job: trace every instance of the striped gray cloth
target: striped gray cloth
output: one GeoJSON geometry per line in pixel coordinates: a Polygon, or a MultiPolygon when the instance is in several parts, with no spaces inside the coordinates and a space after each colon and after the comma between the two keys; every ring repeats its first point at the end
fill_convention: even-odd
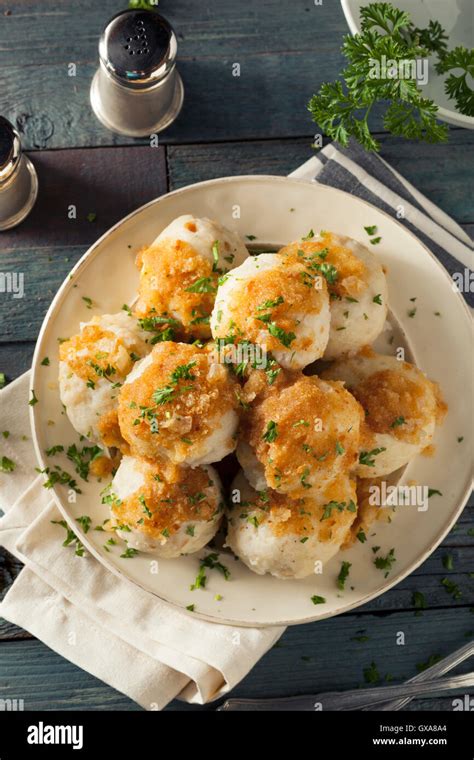
{"type": "MultiPolygon", "coordinates": [[[[430,201],[377,154],[367,152],[357,143],[351,142],[348,148],[342,148],[330,143],[316,155],[292,173],[291,177],[313,180],[345,191],[367,201],[395,218],[420,239],[439,260],[451,275],[473,269],[473,242],[460,226],[450,217],[430,201]],[[403,218],[398,218],[397,211],[403,206],[403,218]]],[[[468,291],[462,293],[469,305],[474,308],[474,293],[468,291]]]]}

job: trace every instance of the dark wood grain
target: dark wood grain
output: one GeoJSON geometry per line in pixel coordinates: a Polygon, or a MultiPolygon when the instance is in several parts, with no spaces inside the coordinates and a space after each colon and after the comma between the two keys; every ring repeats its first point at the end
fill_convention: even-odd
{"type": "MultiPolygon", "coordinates": [[[[406,680],[417,672],[417,664],[426,662],[431,655],[446,655],[466,643],[465,633],[473,628],[474,616],[466,609],[458,611],[455,618],[450,610],[427,611],[421,618],[410,612],[401,612],[384,617],[368,616],[344,616],[334,619],[288,629],[280,641],[233,691],[231,696],[260,697],[282,696],[352,688],[365,685],[363,670],[374,662],[383,681],[388,674],[394,682],[406,680]],[[405,645],[397,645],[397,634],[404,633],[405,645]],[[353,639],[363,636],[370,640],[361,642],[353,639]]],[[[8,641],[0,645],[0,689],[3,697],[25,699],[25,709],[33,710],[74,709],[138,709],[136,704],[62,658],[38,641],[8,641]]],[[[451,700],[446,699],[411,703],[410,709],[451,709],[451,700]]],[[[167,709],[202,709],[174,701],[167,709]]],[[[469,670],[468,662],[460,671],[469,670]]],[[[203,709],[215,709],[215,703],[203,709]]]]}
{"type": "Polygon", "coordinates": [[[138,207],[166,192],[167,187],[164,148],[147,146],[140,149],[132,147],[117,147],[113,149],[99,149],[35,152],[32,156],[38,176],[40,190],[37,202],[30,215],[20,226],[2,233],[2,250],[37,249],[55,246],[74,245],[88,246],[118,221],[138,207]]]}
{"type": "MultiPolygon", "coordinates": [[[[465,193],[470,177],[474,176],[474,131],[462,130],[451,130],[449,144],[430,146],[386,135],[380,135],[381,156],[431,200],[461,224],[474,223],[474,198],[472,193],[465,193]]],[[[167,151],[170,185],[171,190],[196,182],[223,176],[243,174],[271,174],[286,175],[316,153],[311,147],[311,140],[305,138],[296,140],[252,141],[241,143],[233,142],[222,144],[168,146],[167,151]]]]}
{"type": "MultiPolygon", "coordinates": [[[[292,5],[290,14],[287,5],[279,0],[252,1],[206,0],[197,4],[191,0],[164,1],[159,9],[175,26],[179,41],[178,66],[185,84],[185,102],[180,118],[161,136],[164,142],[203,141],[309,135],[316,131],[306,107],[310,97],[322,82],[332,79],[341,69],[343,60],[339,50],[347,28],[338,0],[328,0],[316,7],[312,0],[292,5]],[[233,66],[236,62],[241,68],[240,77],[233,76],[233,66]]],[[[114,0],[98,3],[90,0],[74,3],[64,0],[43,2],[27,0],[0,0],[0,14],[8,8],[12,15],[3,18],[0,27],[0,62],[4,73],[0,97],[0,111],[18,125],[26,147],[38,149],[123,144],[133,140],[116,136],[101,126],[93,114],[89,102],[90,83],[98,64],[97,43],[104,24],[120,7],[114,0]],[[76,63],[76,77],[68,76],[68,63],[76,63]]],[[[380,122],[374,109],[374,124],[380,122]]]]}

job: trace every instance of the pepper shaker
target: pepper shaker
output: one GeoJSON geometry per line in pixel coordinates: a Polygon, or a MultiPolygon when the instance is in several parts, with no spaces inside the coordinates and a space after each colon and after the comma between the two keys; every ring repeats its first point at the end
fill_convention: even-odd
{"type": "Polygon", "coordinates": [[[9,229],[21,223],[30,212],[36,200],[38,191],[38,182],[35,169],[31,161],[22,153],[20,137],[18,132],[6,118],[0,115],[0,231],[9,229]]]}
{"type": "Polygon", "coordinates": [[[175,120],[182,106],[184,94],[183,84],[176,68],[177,38],[170,24],[154,10],[126,10],[115,15],[106,26],[99,43],[100,64],[92,82],[90,96],[92,107],[98,119],[111,131],[133,137],[141,137],[160,132],[175,120]]]}

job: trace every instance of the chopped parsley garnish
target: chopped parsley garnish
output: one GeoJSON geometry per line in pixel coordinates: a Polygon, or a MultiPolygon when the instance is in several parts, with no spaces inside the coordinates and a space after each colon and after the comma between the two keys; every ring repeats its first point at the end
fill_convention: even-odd
{"type": "Polygon", "coordinates": [[[103,449],[97,445],[93,446],[84,446],[81,450],[74,444],[69,446],[66,453],[67,457],[74,465],[76,472],[83,480],[87,481],[88,479],[90,464],[95,460],[104,454],[103,449]]]}
{"type": "Polygon", "coordinates": [[[122,558],[131,558],[135,557],[138,553],[138,550],[134,548],[129,547],[125,550],[126,551],[119,556],[122,558]]]}
{"type": "Polygon", "coordinates": [[[63,548],[73,544],[75,545],[75,555],[83,558],[85,549],[83,545],[72,529],[68,525],[65,520],[55,521],[57,520],[52,520],[51,523],[63,527],[66,531],[66,537],[62,544],[63,548]]]}
{"type": "Polygon", "coordinates": [[[216,286],[215,286],[211,277],[201,277],[196,280],[192,285],[185,289],[187,292],[204,294],[202,293],[215,293],[217,290],[216,286]]]}
{"type": "Polygon", "coordinates": [[[143,511],[146,515],[148,518],[152,517],[152,513],[148,506],[147,506],[145,498],[143,494],[139,494],[141,495],[138,498],[138,500],[143,507],[143,511]]]}
{"type": "Polygon", "coordinates": [[[226,566],[220,563],[218,553],[211,553],[201,560],[200,567],[194,583],[190,586],[190,590],[193,590],[201,588],[205,588],[207,579],[206,573],[206,569],[216,569],[224,576],[225,580],[228,580],[230,576],[230,572],[226,566]]]}
{"type": "Polygon", "coordinates": [[[315,605],[322,604],[326,603],[326,599],[324,597],[316,595],[313,595],[311,598],[312,603],[315,605]]]}
{"type": "Polygon", "coordinates": [[[56,464],[52,470],[48,467],[42,469],[36,468],[37,472],[48,476],[43,485],[44,488],[49,489],[53,488],[55,484],[66,485],[80,495],[82,491],[78,488],[77,483],[72,476],[57,465],[56,464]]]}
{"type": "Polygon", "coordinates": [[[277,298],[272,300],[268,300],[257,306],[257,311],[260,311],[268,309],[273,308],[283,303],[284,303],[284,298],[282,296],[278,296],[277,298]]]}
{"type": "Polygon", "coordinates": [[[344,590],[346,581],[349,575],[349,572],[352,565],[350,562],[343,561],[341,565],[340,571],[337,580],[337,585],[340,590],[344,590]]]}
{"type": "Polygon", "coordinates": [[[414,318],[415,315],[417,310],[415,306],[414,308],[410,309],[407,313],[408,317],[413,318],[414,318]]]}
{"type": "Polygon", "coordinates": [[[360,529],[356,536],[356,537],[361,543],[365,543],[367,541],[367,537],[364,531],[365,530],[360,529]]]}
{"type": "Polygon", "coordinates": [[[324,511],[321,520],[327,519],[331,517],[332,511],[335,509],[341,512],[345,509],[350,512],[356,512],[356,507],[355,503],[351,499],[347,504],[345,501],[339,502],[332,500],[324,505],[324,511]]]}
{"type": "Polygon", "coordinates": [[[418,672],[422,672],[431,667],[437,663],[441,661],[442,657],[438,654],[433,654],[429,656],[427,662],[417,663],[416,666],[418,672]]]}
{"type": "Polygon", "coordinates": [[[461,590],[459,589],[458,585],[448,578],[444,577],[441,581],[441,584],[445,589],[447,593],[451,595],[454,600],[458,600],[461,598],[462,594],[461,590]]]}
{"type": "Polygon", "coordinates": [[[382,238],[380,237],[375,237],[370,240],[370,242],[372,245],[376,245],[379,244],[382,238]]]}
{"type": "Polygon", "coordinates": [[[126,304],[123,304],[122,306],[122,310],[126,311],[126,312],[130,317],[132,314],[131,308],[126,304]]]}
{"type": "Polygon", "coordinates": [[[396,560],[394,553],[394,548],[392,548],[385,557],[379,556],[375,557],[373,561],[374,564],[377,569],[386,570],[385,577],[387,577],[392,568],[392,567],[396,560]]]}
{"type": "Polygon", "coordinates": [[[412,595],[412,604],[417,610],[421,610],[427,608],[427,604],[425,596],[422,592],[414,591],[412,595]]]}
{"type": "Polygon", "coordinates": [[[443,555],[442,561],[443,567],[448,570],[453,570],[454,565],[453,563],[453,559],[452,555],[443,555]]]}
{"type": "Polygon", "coordinates": [[[48,356],[45,356],[41,362],[41,365],[44,366],[49,366],[50,364],[50,360],[48,356]]]}
{"type": "Polygon", "coordinates": [[[365,226],[364,229],[370,237],[376,234],[377,230],[377,226],[375,225],[371,226],[365,226]]]}
{"type": "Polygon", "coordinates": [[[6,456],[2,456],[0,460],[0,471],[4,473],[14,472],[16,465],[16,463],[14,462],[6,456]]]}
{"type": "Polygon", "coordinates": [[[403,416],[399,416],[392,422],[390,426],[391,428],[395,428],[404,424],[406,424],[406,421],[404,417],[403,416]]]}
{"type": "Polygon", "coordinates": [[[189,611],[194,612],[195,610],[195,604],[189,604],[191,605],[187,605],[186,608],[189,611]]]}
{"type": "Polygon", "coordinates": [[[300,478],[301,485],[306,489],[310,489],[312,486],[311,484],[307,482],[307,478],[310,473],[310,468],[306,466],[300,478]]]}
{"type": "Polygon", "coordinates": [[[85,303],[88,309],[91,309],[93,304],[93,302],[91,298],[89,297],[83,296],[82,299],[85,303]]]}
{"type": "Polygon", "coordinates": [[[343,455],[345,452],[345,450],[341,443],[338,441],[336,441],[335,447],[337,456],[338,455],[343,455]]]}
{"type": "Polygon", "coordinates": [[[76,519],[76,520],[80,525],[84,532],[85,534],[89,531],[91,523],[91,519],[88,515],[84,515],[82,516],[76,519]]]}
{"type": "Polygon", "coordinates": [[[302,240],[306,241],[310,240],[315,237],[315,234],[313,229],[310,229],[306,236],[302,237],[302,240]]]}
{"type": "Polygon", "coordinates": [[[294,340],[296,339],[296,335],[292,332],[287,332],[282,328],[277,326],[274,321],[268,324],[268,331],[271,335],[279,340],[285,347],[289,347],[294,340]]]}
{"type": "Polygon", "coordinates": [[[267,443],[271,443],[275,441],[278,436],[278,424],[272,420],[267,424],[266,432],[262,435],[263,440],[267,442],[267,443]]]}
{"type": "Polygon", "coordinates": [[[32,396],[29,402],[28,402],[30,406],[34,406],[38,401],[37,397],[36,397],[34,389],[32,389],[31,392],[32,396]]]}
{"type": "Polygon", "coordinates": [[[363,669],[363,673],[365,682],[369,684],[374,684],[380,682],[380,676],[377,667],[374,661],[369,666],[363,669]]]}
{"type": "Polygon", "coordinates": [[[438,495],[442,496],[442,492],[436,489],[433,489],[429,488],[428,491],[428,498],[429,498],[434,495],[438,495]]]}
{"type": "Polygon", "coordinates": [[[219,253],[219,241],[215,240],[212,246],[213,264],[213,270],[214,272],[218,271],[219,253]]]}
{"type": "Polygon", "coordinates": [[[191,524],[187,526],[186,530],[186,534],[190,536],[194,537],[195,533],[195,526],[191,524]]]}
{"type": "Polygon", "coordinates": [[[382,305],[382,299],[381,294],[377,294],[377,295],[373,297],[372,301],[377,304],[380,305],[382,305]]]}
{"type": "Polygon", "coordinates": [[[364,451],[360,452],[359,457],[359,463],[366,466],[371,467],[375,467],[375,462],[374,457],[386,450],[385,446],[384,447],[376,448],[370,451],[364,451]]]}
{"type": "Polygon", "coordinates": [[[4,388],[4,387],[6,383],[6,378],[5,373],[1,372],[0,373],[0,389],[4,388]]]}

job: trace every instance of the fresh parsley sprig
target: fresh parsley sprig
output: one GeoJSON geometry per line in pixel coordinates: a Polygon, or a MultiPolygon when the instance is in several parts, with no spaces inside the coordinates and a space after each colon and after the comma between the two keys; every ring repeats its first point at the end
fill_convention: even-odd
{"type": "Polygon", "coordinates": [[[438,107],[433,101],[423,96],[414,77],[393,76],[386,66],[386,61],[394,61],[404,67],[431,54],[438,55],[437,72],[442,73],[461,68],[461,74],[452,73],[446,82],[446,93],[455,99],[458,108],[462,113],[474,114],[474,93],[469,87],[467,76],[473,73],[474,53],[461,47],[447,53],[446,32],[437,21],[431,21],[426,29],[419,29],[412,24],[409,14],[386,2],[371,3],[360,10],[361,29],[359,34],[344,36],[342,51],[348,63],[342,73],[342,80],[322,84],[318,92],[311,99],[308,106],[314,120],[329,137],[347,147],[350,137],[354,138],[369,151],[379,151],[380,145],[371,133],[368,120],[373,106],[380,102],[387,102],[387,107],[383,119],[384,129],[395,135],[434,143],[447,141],[448,127],[437,122],[438,107]],[[378,77],[372,74],[377,69],[378,77]]]}

